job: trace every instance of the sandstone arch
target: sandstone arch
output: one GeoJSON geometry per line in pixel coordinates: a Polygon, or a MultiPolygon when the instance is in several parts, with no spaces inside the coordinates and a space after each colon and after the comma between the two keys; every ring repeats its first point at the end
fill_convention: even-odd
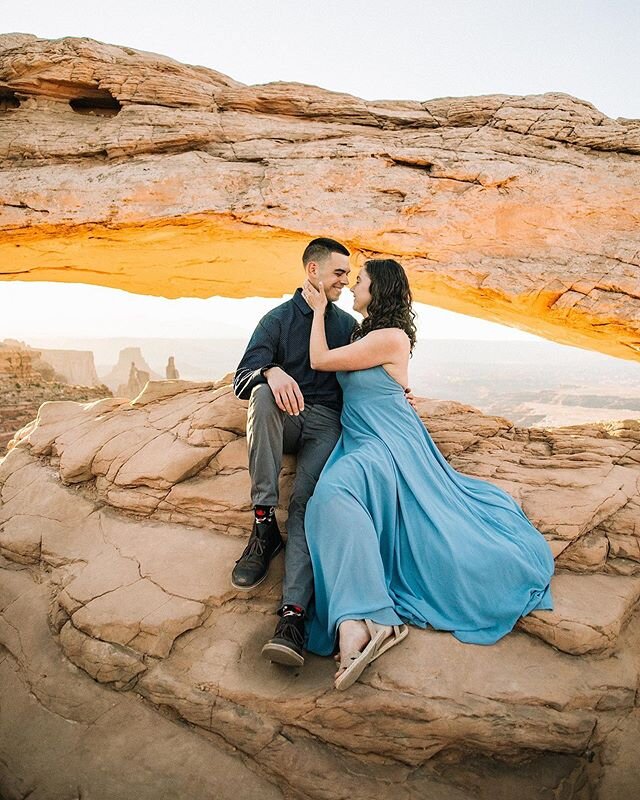
{"type": "Polygon", "coordinates": [[[21,101],[0,115],[0,279],[80,281],[164,296],[279,296],[296,284],[300,251],[310,236],[332,233],[363,256],[373,252],[399,256],[410,272],[417,300],[522,328],[548,338],[630,359],[640,359],[640,121],[608,118],[587,102],[559,93],[522,97],[500,95],[415,101],[369,101],[300,84],[243,85],[213,70],[182,64],[162,56],[83,39],[42,40],[27,34],[0,35],[0,91],[21,101]],[[69,103],[87,97],[114,99],[106,114],[121,108],[111,120],[74,113],[69,103]]]}

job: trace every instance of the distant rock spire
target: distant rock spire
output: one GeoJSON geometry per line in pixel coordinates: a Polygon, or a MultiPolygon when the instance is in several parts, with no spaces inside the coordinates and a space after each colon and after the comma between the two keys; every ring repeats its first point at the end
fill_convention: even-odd
{"type": "Polygon", "coordinates": [[[131,399],[137,397],[150,379],[150,373],[137,367],[134,361],[131,361],[128,379],[127,383],[119,386],[117,394],[131,399]]]}
{"type": "Polygon", "coordinates": [[[175,365],[175,361],[174,356],[169,356],[168,362],[165,369],[166,379],[179,379],[180,375],[175,365]]]}

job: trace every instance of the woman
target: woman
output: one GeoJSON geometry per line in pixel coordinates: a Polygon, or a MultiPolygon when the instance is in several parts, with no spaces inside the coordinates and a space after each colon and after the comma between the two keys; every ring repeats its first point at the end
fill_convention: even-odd
{"type": "Polygon", "coordinates": [[[340,661],[335,687],[344,690],[356,680],[368,664],[407,635],[407,624],[450,631],[462,642],[492,644],[511,630],[519,618],[536,609],[553,609],[550,584],[554,566],[552,553],[544,537],[534,528],[514,499],[494,484],[459,473],[443,457],[414,409],[407,403],[408,361],[416,339],[409,284],[401,265],[393,260],[367,260],[353,287],[354,309],[364,316],[351,344],[329,351],[324,331],[325,292],[306,282],[302,293],[314,312],[309,351],[312,369],[336,372],[343,391],[342,435],[324,468],[306,511],[305,530],[314,570],[315,608],[308,625],[308,650],[324,656],[334,652],[339,634],[340,661]]]}

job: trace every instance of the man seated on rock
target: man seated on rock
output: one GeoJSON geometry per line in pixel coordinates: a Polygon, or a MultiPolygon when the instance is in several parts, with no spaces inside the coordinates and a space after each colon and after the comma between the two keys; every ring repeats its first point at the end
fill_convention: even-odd
{"type": "MultiPolygon", "coordinates": [[[[313,574],[304,531],[305,509],[323,467],[340,435],[341,390],[334,372],[316,372],[310,367],[309,348],[313,311],[297,288],[293,297],[266,314],[257,325],[235,374],[234,391],[237,398],[249,400],[247,434],[251,496],[255,516],[249,542],[232,572],[232,583],[238,589],[249,590],[265,579],[271,559],[282,549],[283,543],[275,517],[278,502],[279,476],[283,453],[297,453],[297,470],[289,505],[282,604],[277,612],[280,617],[273,637],[263,647],[262,654],[271,661],[294,666],[303,666],[304,620],[313,596],[313,574]]],[[[316,288],[321,280],[328,300],[326,312],[326,333],[329,348],[348,345],[356,320],[334,304],[348,282],[350,270],[348,249],[334,239],[318,238],[309,243],[301,257],[306,275],[316,288]]]]}

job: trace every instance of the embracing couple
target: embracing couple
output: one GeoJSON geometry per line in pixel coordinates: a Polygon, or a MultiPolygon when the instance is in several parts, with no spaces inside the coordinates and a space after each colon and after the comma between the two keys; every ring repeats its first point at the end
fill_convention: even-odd
{"type": "Polygon", "coordinates": [[[232,584],[249,591],[265,579],[271,559],[285,546],[275,518],[282,453],[297,453],[297,468],[288,510],[283,596],[274,636],[263,646],[262,654],[271,661],[294,666],[303,666],[305,649],[320,655],[337,654],[336,688],[345,689],[356,681],[368,664],[408,635],[407,624],[449,631],[462,642],[492,644],[510,631],[521,617],[536,609],[553,609],[550,585],[555,563],[549,545],[512,497],[494,484],[456,472],[441,455],[415,409],[408,385],[408,362],[416,340],[411,291],[402,265],[391,259],[366,260],[353,285],[354,310],[363,316],[361,324],[334,304],[350,280],[349,250],[331,238],[311,240],[301,257],[306,277],[302,288],[260,320],[233,379],[236,397],[249,400],[247,437],[254,523],[248,544],[232,571],[232,584]]]}

